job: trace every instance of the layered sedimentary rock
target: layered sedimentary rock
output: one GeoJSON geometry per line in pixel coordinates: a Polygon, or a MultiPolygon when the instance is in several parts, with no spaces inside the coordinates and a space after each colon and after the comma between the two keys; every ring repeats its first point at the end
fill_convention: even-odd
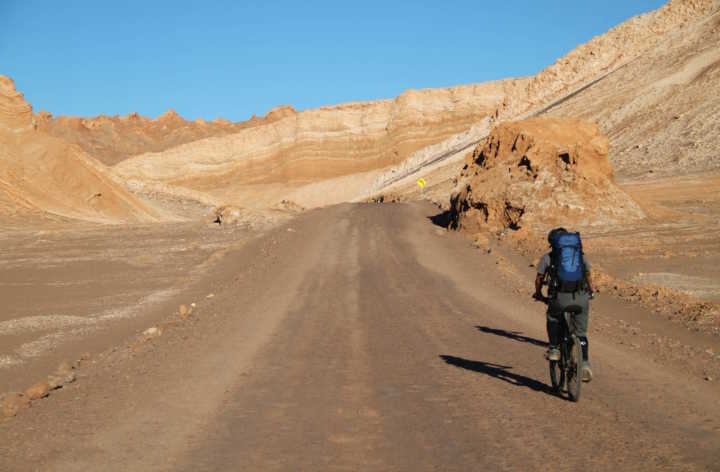
{"type": "Polygon", "coordinates": [[[605,224],[642,218],[644,214],[633,201],[615,185],[613,169],[607,158],[608,141],[597,126],[577,119],[539,118],[522,121],[505,123],[496,127],[469,157],[459,177],[458,190],[451,196],[451,218],[453,227],[473,231],[485,230],[494,231],[519,230],[527,225],[544,227],[554,223],[605,224]]]}
{"type": "Polygon", "coordinates": [[[0,76],[0,216],[13,216],[23,218],[31,216],[50,215],[102,222],[139,221],[155,220],[159,214],[139,201],[113,178],[109,170],[78,148],[34,129],[32,110],[21,94],[15,90],[13,82],[8,78],[0,76]]]}
{"type": "Polygon", "coordinates": [[[32,107],[24,99],[23,95],[15,89],[13,81],[8,77],[0,75],[0,132],[8,133],[11,132],[17,132],[30,129],[32,120],[32,107]]]}
{"type": "Polygon", "coordinates": [[[210,138],[190,143],[159,153],[148,153],[121,162],[115,168],[124,178],[158,180],[199,190],[211,190],[215,188],[248,184],[303,183],[381,168],[404,160],[414,151],[465,129],[494,111],[507,95],[516,91],[522,82],[511,80],[445,89],[407,91],[393,100],[352,103],[310,110],[286,116],[270,124],[246,129],[224,137],[210,138]]]}

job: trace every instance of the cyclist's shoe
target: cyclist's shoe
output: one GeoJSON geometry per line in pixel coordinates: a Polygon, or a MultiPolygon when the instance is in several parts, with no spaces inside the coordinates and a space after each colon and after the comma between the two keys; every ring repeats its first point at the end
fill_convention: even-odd
{"type": "Polygon", "coordinates": [[[584,363],[583,361],[582,372],[582,381],[585,382],[589,382],[592,380],[593,376],[591,368],[589,362],[585,361],[584,363]]]}
{"type": "Polygon", "coordinates": [[[561,356],[560,353],[559,349],[555,346],[550,346],[546,353],[546,358],[550,361],[559,361],[561,356]]]}

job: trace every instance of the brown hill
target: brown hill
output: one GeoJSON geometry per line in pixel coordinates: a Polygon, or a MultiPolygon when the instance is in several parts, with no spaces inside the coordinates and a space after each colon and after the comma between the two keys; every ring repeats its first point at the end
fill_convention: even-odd
{"type": "Polygon", "coordinates": [[[150,221],[160,217],[159,213],[143,204],[123,188],[112,176],[109,170],[84,153],[81,149],[34,129],[31,107],[15,89],[12,81],[0,75],[0,216],[26,219],[30,217],[46,216],[62,217],[102,222],[139,221],[150,221]]]}
{"type": "Polygon", "coordinates": [[[124,116],[106,116],[102,115],[92,118],[84,118],[69,116],[53,117],[49,112],[38,112],[35,117],[35,124],[38,129],[69,143],[77,144],[86,152],[107,165],[113,165],[131,156],[149,152],[159,152],[169,148],[207,137],[226,135],[244,129],[271,123],[296,112],[291,106],[284,106],[270,111],[264,118],[253,117],[249,121],[235,123],[222,119],[217,119],[209,122],[202,120],[186,121],[172,109],[153,120],[134,113],[124,116]]]}

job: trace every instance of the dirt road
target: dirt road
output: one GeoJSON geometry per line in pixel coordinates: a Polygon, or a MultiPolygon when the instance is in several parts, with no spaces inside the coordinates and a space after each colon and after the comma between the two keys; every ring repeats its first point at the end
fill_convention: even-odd
{"type": "Polygon", "coordinates": [[[591,330],[591,353],[596,379],[584,387],[580,404],[569,402],[550,393],[546,363],[543,307],[521,296],[500,277],[493,258],[472,248],[465,240],[430,223],[430,206],[402,205],[344,205],[312,211],[229,254],[204,283],[214,296],[201,299],[189,320],[167,328],[162,337],[113,349],[78,370],[78,380],[0,426],[0,470],[279,470],[506,470],[529,469],[568,470],[720,470],[720,409],[717,384],[655,362],[641,353],[591,330]]]}

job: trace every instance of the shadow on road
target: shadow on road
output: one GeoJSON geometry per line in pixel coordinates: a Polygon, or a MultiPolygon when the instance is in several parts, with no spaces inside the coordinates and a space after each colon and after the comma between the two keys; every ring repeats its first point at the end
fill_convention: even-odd
{"type": "Polygon", "coordinates": [[[504,337],[517,341],[524,342],[534,345],[542,347],[548,347],[548,343],[540,340],[522,335],[519,331],[507,331],[500,329],[492,328],[484,326],[475,326],[480,332],[486,333],[504,337]]]}
{"type": "Polygon", "coordinates": [[[451,213],[449,209],[443,212],[432,216],[427,217],[434,225],[439,226],[443,228],[448,228],[450,224],[451,220],[451,213]]]}
{"type": "Polygon", "coordinates": [[[547,393],[554,396],[554,394],[550,386],[531,378],[508,371],[513,367],[479,361],[475,361],[448,355],[439,356],[447,363],[456,367],[465,369],[491,376],[517,386],[526,387],[536,391],[547,393]]]}

